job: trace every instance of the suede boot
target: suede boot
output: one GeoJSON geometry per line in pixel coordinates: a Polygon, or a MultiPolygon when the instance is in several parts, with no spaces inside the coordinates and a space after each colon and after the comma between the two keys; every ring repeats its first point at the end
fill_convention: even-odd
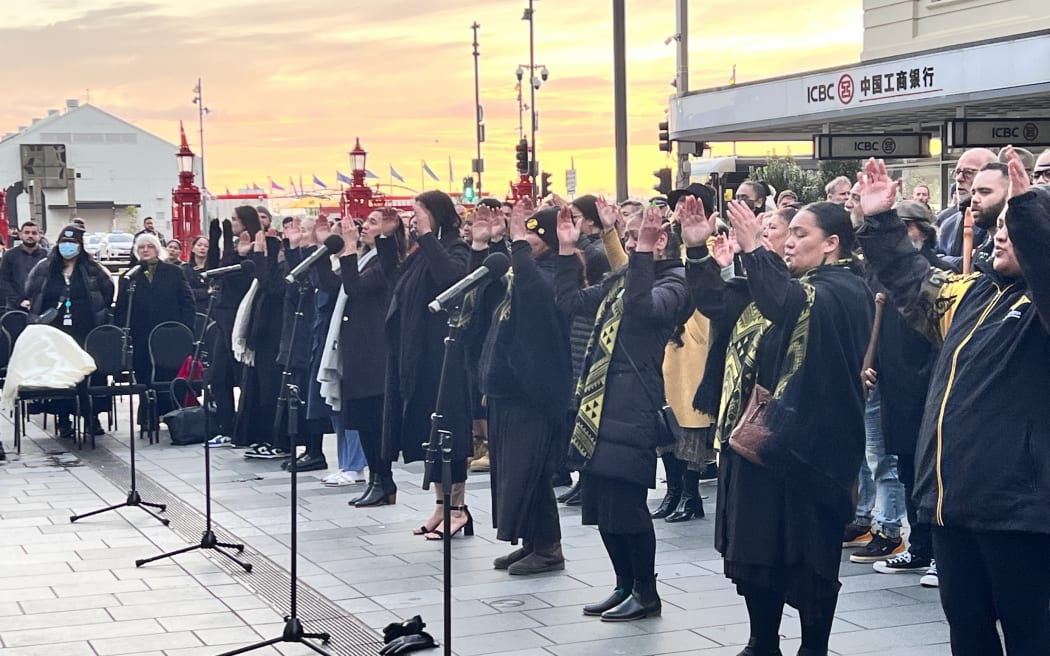
{"type": "Polygon", "coordinates": [[[565,561],[563,556],[560,542],[547,545],[538,545],[534,546],[533,552],[508,567],[508,572],[512,575],[531,575],[546,572],[563,570],[565,561]]]}
{"type": "Polygon", "coordinates": [[[493,561],[494,569],[501,570],[505,570],[515,563],[521,561],[533,552],[533,545],[527,541],[523,541],[521,547],[504,556],[498,557],[493,561]]]}

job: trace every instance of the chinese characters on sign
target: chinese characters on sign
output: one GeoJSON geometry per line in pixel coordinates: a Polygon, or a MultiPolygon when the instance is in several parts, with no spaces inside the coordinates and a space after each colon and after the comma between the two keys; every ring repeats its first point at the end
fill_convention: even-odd
{"type": "Polygon", "coordinates": [[[933,66],[926,66],[922,68],[913,68],[909,71],[901,70],[894,72],[864,76],[859,83],[860,92],[863,98],[872,98],[892,94],[902,94],[916,91],[920,92],[933,89],[935,83],[933,66]]]}

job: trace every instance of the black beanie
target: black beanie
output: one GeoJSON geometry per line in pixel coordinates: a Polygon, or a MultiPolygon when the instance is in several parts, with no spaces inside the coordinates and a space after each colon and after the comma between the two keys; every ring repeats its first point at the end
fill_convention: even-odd
{"type": "Polygon", "coordinates": [[[554,251],[558,251],[559,245],[557,233],[557,219],[560,208],[554,207],[549,207],[538,210],[533,216],[526,220],[526,227],[529,231],[538,235],[545,244],[554,251]]]}

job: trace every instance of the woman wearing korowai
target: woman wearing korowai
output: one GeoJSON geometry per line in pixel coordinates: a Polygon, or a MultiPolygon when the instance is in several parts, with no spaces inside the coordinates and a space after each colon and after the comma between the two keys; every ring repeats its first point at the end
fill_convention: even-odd
{"type": "Polygon", "coordinates": [[[838,595],[842,529],[852,516],[852,489],[864,451],[864,398],[859,375],[873,321],[872,293],[855,270],[853,229],[847,212],[839,205],[822,202],[803,207],[791,221],[783,259],[763,244],[761,223],[746,206],[733,202],[728,209],[748,276],[746,284],[728,285],[719,274],[734,254],[728,239],[719,235],[709,253],[706,243],[717,227],[694,202],[680,215],[688,256],[687,276],[696,307],[710,318],[715,329],[730,330],[716,435],[722,452],[714,546],[723,554],[725,571],[747,603],[752,635],[741,656],[779,656],[779,628],[785,602],[798,609],[802,628],[801,656],[826,655],[838,595]],[[735,450],[732,429],[752,416],[749,402],[758,385],[773,394],[765,416],[769,434],[749,460],[735,450]]]}

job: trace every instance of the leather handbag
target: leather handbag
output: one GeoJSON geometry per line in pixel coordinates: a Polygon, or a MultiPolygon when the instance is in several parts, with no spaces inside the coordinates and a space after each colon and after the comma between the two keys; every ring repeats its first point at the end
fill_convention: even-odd
{"type": "Polygon", "coordinates": [[[742,457],[751,462],[758,465],[764,465],[759,452],[761,448],[770,437],[771,432],[767,424],[767,415],[772,399],[771,393],[764,387],[756,383],[738,422],[731,432],[728,443],[729,447],[742,457]]]}

